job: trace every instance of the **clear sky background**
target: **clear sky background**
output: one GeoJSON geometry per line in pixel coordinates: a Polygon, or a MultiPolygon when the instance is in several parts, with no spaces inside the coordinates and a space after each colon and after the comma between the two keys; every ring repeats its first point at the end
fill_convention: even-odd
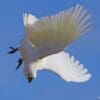
{"type": "Polygon", "coordinates": [[[100,96],[100,0],[0,0],[0,100],[97,100],[97,97],[100,96]],[[24,76],[23,71],[23,65],[17,72],[15,69],[17,65],[17,62],[16,62],[19,57],[19,53],[13,55],[9,55],[5,54],[9,51],[9,46],[13,46],[15,47],[19,46],[20,42],[20,41],[23,37],[24,33],[23,17],[23,13],[31,13],[35,15],[36,17],[41,18],[39,17],[50,15],[66,9],[72,6],[74,6],[78,3],[82,5],[92,14],[93,24],[93,30],[90,32],[81,37],[73,43],[67,48],[67,51],[71,54],[69,55],[74,55],[76,59],[81,60],[79,61],[85,65],[89,70],[89,71],[92,75],[92,79],[85,83],[68,83],[64,81],[53,73],[46,71],[40,71],[39,70],[37,79],[33,80],[32,83],[29,84],[24,76]]]}

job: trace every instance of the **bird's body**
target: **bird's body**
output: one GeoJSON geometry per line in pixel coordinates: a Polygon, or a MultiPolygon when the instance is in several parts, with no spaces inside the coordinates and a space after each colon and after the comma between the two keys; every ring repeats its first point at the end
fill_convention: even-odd
{"type": "MultiPolygon", "coordinates": [[[[78,63],[80,62],[76,60],[75,62],[75,58],[72,56],[71,58],[68,53],[66,53],[63,51],[62,51],[58,53],[47,56],[39,59],[37,59],[38,57],[38,53],[40,52],[36,53],[37,49],[35,52],[34,49],[35,48],[31,48],[31,44],[29,44],[28,45],[29,47],[26,46],[27,45],[22,45],[21,47],[25,46],[26,47],[22,49],[24,50],[20,51],[23,52],[20,54],[24,53],[24,58],[22,54],[22,56],[24,59],[24,64],[27,70],[29,67],[32,71],[32,68],[36,73],[36,71],[44,69],[52,71],[56,73],[57,74],[66,81],[71,82],[71,81],[74,82],[83,82],[87,80],[91,77],[91,75],[87,73],[87,69],[85,69],[83,65],[78,63]],[[25,50],[27,50],[27,53],[25,53],[25,50]]],[[[29,42],[25,40],[22,41],[26,43],[24,44],[27,44],[26,42],[29,42]]]]}
{"type": "Polygon", "coordinates": [[[45,69],[52,71],[59,75],[60,77],[66,81],[71,82],[83,82],[88,80],[89,78],[90,80],[91,75],[87,73],[87,69],[85,69],[84,70],[83,65],[79,64],[79,62],[74,60],[74,56],[70,57],[69,54],[64,52],[64,48],[74,41],[75,40],[81,35],[84,33],[85,33],[91,29],[91,27],[90,14],[87,14],[87,10],[84,10],[82,6],[78,5],[75,7],[73,7],[67,10],[52,16],[44,17],[40,19],[38,19],[34,16],[30,14],[24,14],[24,21],[25,29],[26,33],[24,38],[21,42],[20,48],[19,49],[21,53],[22,58],[24,62],[24,70],[26,77],[30,80],[35,77],[36,79],[36,73],[38,70],[45,69]]]}

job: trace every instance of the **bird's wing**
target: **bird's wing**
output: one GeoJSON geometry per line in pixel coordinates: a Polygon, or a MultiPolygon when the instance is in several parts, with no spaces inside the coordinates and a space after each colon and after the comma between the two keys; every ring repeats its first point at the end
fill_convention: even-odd
{"type": "Polygon", "coordinates": [[[63,79],[68,82],[84,82],[90,79],[91,75],[92,74],[89,74],[87,69],[85,68],[84,67],[81,63],[80,65],[78,60],[75,61],[74,57],[72,56],[71,58],[68,53],[62,52],[60,52],[60,53],[52,55],[47,57],[45,62],[47,61],[46,65],[44,69],[46,69],[54,72],[58,75],[63,79]]]}
{"type": "MultiPolygon", "coordinates": [[[[30,32],[31,26],[32,25],[38,20],[36,17],[31,14],[25,14],[27,13],[23,14],[23,18],[25,29],[26,33],[28,33],[30,32]]],[[[27,35],[28,34],[26,34],[26,35],[27,35]]]]}
{"type": "Polygon", "coordinates": [[[23,19],[25,27],[27,27],[27,25],[31,25],[35,23],[38,19],[36,17],[31,14],[25,14],[27,13],[23,14],[23,19]]]}
{"type": "Polygon", "coordinates": [[[87,13],[87,10],[83,8],[84,7],[79,5],[79,3],[77,6],[73,7],[72,7],[69,9],[65,11],[63,11],[57,14],[45,17],[42,18],[37,20],[36,22],[31,25],[30,26],[29,30],[27,32],[27,38],[37,47],[42,47],[52,49],[56,48],[58,49],[59,47],[59,51],[63,50],[63,48],[64,48],[78,37],[84,33],[88,32],[91,28],[91,23],[90,18],[91,20],[91,15],[87,13]]]}

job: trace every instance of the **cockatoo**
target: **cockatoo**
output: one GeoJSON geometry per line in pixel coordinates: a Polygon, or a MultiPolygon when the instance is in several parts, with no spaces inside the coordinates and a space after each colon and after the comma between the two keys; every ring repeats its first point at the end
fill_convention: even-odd
{"type": "Polygon", "coordinates": [[[78,4],[74,7],[72,7],[68,9],[57,14],[45,17],[39,19],[34,16],[31,14],[24,14],[23,17],[25,29],[25,35],[20,44],[19,50],[21,54],[22,59],[24,63],[24,71],[25,75],[29,82],[33,81],[31,80],[37,77],[37,71],[40,70],[44,70],[44,69],[52,71],[62,78],[64,80],[68,82],[84,82],[90,79],[91,75],[85,67],[81,64],[80,64],[78,60],[74,60],[76,59],[74,57],[69,55],[68,53],[64,51],[65,46],[66,47],[80,36],[85,33],[91,30],[91,16],[92,15],[88,14],[87,10],[78,4]]]}

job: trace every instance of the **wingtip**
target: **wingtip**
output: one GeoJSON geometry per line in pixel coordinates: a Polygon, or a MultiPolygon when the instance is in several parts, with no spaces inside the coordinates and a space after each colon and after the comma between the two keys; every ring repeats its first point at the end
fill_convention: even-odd
{"type": "Polygon", "coordinates": [[[23,13],[23,19],[25,27],[27,24],[30,25],[34,23],[37,19],[35,16],[30,13],[29,14],[27,13],[23,13]]]}
{"type": "Polygon", "coordinates": [[[24,24],[26,27],[27,20],[27,16],[28,14],[27,13],[23,13],[23,18],[24,24]]]}
{"type": "Polygon", "coordinates": [[[84,6],[79,3],[78,4],[77,2],[76,7],[82,7],[84,6]]]}
{"type": "Polygon", "coordinates": [[[85,78],[84,78],[82,82],[87,82],[85,81],[91,80],[89,79],[93,76],[89,73],[87,73],[85,78]]]}
{"type": "Polygon", "coordinates": [[[74,81],[79,82],[80,82],[80,83],[89,81],[92,76],[90,73],[86,73],[88,74],[85,74],[80,77],[76,80],[74,81]]]}

